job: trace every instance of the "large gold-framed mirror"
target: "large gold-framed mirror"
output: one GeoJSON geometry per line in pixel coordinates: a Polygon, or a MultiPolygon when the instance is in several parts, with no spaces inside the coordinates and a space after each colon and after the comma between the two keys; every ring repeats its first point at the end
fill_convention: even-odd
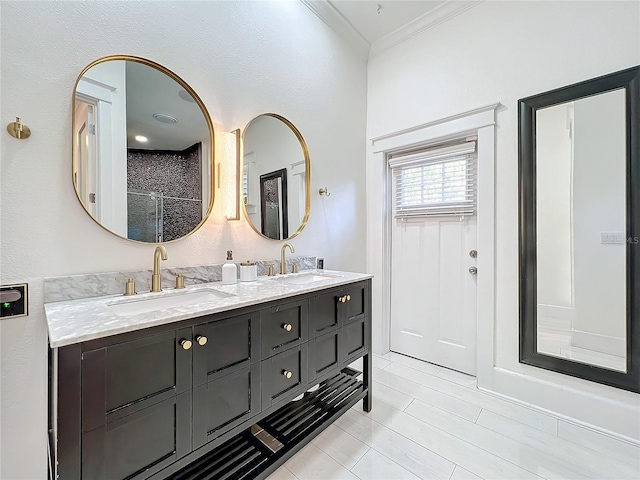
{"type": "Polygon", "coordinates": [[[143,58],[124,55],[115,55],[98,59],[90,64],[80,73],[74,88],[72,124],[73,149],[72,174],[76,194],[87,213],[101,226],[112,233],[129,240],[147,243],[172,242],[195,232],[204,222],[212,210],[214,198],[214,132],[211,120],[204,104],[192,88],[182,79],[164,66],[143,58]]]}
{"type": "Polygon", "coordinates": [[[310,158],[306,142],[297,128],[288,119],[273,113],[267,113],[258,116],[249,122],[243,131],[242,178],[241,185],[244,215],[254,231],[266,238],[276,240],[286,240],[294,237],[302,231],[308,220],[310,208],[310,158]]]}

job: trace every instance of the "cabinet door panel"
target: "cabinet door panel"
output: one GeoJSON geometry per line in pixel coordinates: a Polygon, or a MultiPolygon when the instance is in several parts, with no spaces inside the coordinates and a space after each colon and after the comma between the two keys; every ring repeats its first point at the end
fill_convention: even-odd
{"type": "Polygon", "coordinates": [[[324,335],[314,338],[309,341],[309,380],[310,382],[328,370],[338,367],[340,360],[340,340],[339,330],[335,330],[324,335]]]}
{"type": "Polygon", "coordinates": [[[193,385],[201,385],[216,378],[224,376],[234,371],[246,368],[249,364],[260,362],[259,312],[253,312],[246,314],[194,326],[193,364],[193,385]],[[203,336],[207,338],[206,345],[199,345],[197,341],[198,336],[203,336]]]}
{"type": "Polygon", "coordinates": [[[275,354],[304,342],[308,340],[308,300],[288,303],[261,310],[262,354],[262,358],[265,359],[275,354]]]}
{"type": "Polygon", "coordinates": [[[342,304],[337,300],[344,295],[344,291],[340,290],[335,290],[315,297],[310,300],[310,338],[311,338],[337,328],[340,322],[340,317],[342,309],[342,304]]]}
{"type": "Polygon", "coordinates": [[[107,417],[114,414],[118,416],[128,415],[191,389],[191,351],[182,349],[179,345],[180,338],[191,339],[191,329],[187,328],[109,346],[82,353],[82,431],[92,430],[107,422],[107,417]]]}
{"type": "Polygon", "coordinates": [[[265,409],[270,407],[280,401],[286,400],[288,394],[293,393],[297,388],[308,384],[308,344],[305,343],[300,346],[291,349],[274,356],[262,362],[262,408],[265,409]],[[287,372],[292,374],[287,378],[287,372]]]}
{"type": "Polygon", "coordinates": [[[343,347],[343,361],[347,363],[350,359],[355,358],[365,353],[367,349],[368,322],[364,318],[352,322],[344,326],[341,333],[343,338],[342,349],[343,347]]]}
{"type": "Polygon", "coordinates": [[[191,407],[191,393],[187,392],[152,406],[83,434],[82,441],[82,474],[84,479],[101,480],[115,480],[126,479],[155,472],[163,468],[190,451],[191,431],[190,427],[191,407]]]}
{"type": "Polygon", "coordinates": [[[260,412],[260,364],[254,364],[194,388],[194,427],[193,434],[194,448],[197,448],[260,412]]]}
{"type": "Polygon", "coordinates": [[[347,295],[351,298],[345,303],[346,313],[345,322],[353,321],[361,318],[369,313],[367,308],[368,302],[367,296],[368,296],[367,288],[365,283],[359,283],[354,285],[350,285],[347,290],[347,295]]]}

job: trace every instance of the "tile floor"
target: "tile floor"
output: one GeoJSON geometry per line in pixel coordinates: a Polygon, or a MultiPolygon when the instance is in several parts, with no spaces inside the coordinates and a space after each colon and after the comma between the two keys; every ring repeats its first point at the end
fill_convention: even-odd
{"type": "MultiPolygon", "coordinates": [[[[372,412],[364,414],[360,402],[272,475],[268,480],[296,480],[369,479],[373,480],[422,479],[467,480],[476,479],[605,479],[616,480],[640,478],[640,447],[613,438],[485,393],[476,389],[475,378],[395,353],[373,357],[374,403],[372,412]]],[[[357,361],[353,368],[361,369],[357,361]]]]}

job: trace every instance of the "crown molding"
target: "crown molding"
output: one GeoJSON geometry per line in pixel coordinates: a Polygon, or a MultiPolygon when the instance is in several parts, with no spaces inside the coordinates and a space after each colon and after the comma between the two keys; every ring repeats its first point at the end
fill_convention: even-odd
{"type": "Polygon", "coordinates": [[[440,24],[453,18],[458,15],[483,2],[485,0],[471,0],[467,1],[447,0],[447,1],[397,29],[384,37],[372,43],[369,52],[369,59],[414,37],[440,24]]]}
{"type": "Polygon", "coordinates": [[[370,44],[350,22],[327,0],[300,0],[304,5],[328,26],[338,34],[357,54],[360,58],[366,62],[369,56],[370,44]]]}

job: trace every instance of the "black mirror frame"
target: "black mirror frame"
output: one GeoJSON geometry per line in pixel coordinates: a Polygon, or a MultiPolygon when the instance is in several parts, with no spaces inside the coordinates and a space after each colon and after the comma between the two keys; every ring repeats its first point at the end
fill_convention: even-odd
{"type": "Polygon", "coordinates": [[[522,363],[634,392],[640,393],[640,243],[633,241],[640,238],[640,65],[631,68],[519,100],[518,105],[519,159],[519,231],[520,277],[519,302],[520,314],[519,359],[522,363]],[[543,108],[599,94],[621,88],[626,88],[627,166],[627,231],[629,239],[627,245],[627,372],[621,372],[539,353],[537,349],[537,310],[536,193],[536,110],[543,108]]]}

